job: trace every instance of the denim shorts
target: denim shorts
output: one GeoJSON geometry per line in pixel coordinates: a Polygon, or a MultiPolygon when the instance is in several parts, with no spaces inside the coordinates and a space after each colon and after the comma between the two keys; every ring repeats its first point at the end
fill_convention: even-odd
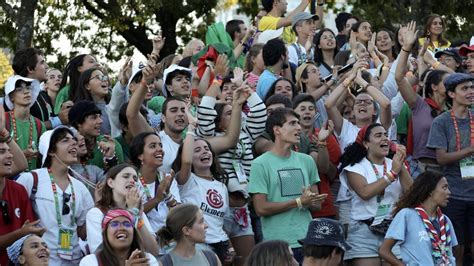
{"type": "Polygon", "coordinates": [[[352,207],[352,202],[350,198],[349,200],[337,202],[339,203],[338,214],[339,218],[339,222],[344,225],[350,223],[350,215],[352,207]]]}
{"type": "Polygon", "coordinates": [[[457,240],[460,245],[464,244],[465,237],[470,235],[471,241],[474,241],[474,202],[472,201],[459,200],[450,198],[447,207],[443,208],[443,213],[448,216],[452,223],[455,231],[457,240]]]}
{"type": "MultiPolygon", "coordinates": [[[[379,257],[378,251],[384,239],[383,235],[376,235],[370,231],[368,225],[362,222],[358,221],[352,221],[349,223],[348,232],[347,242],[352,248],[344,253],[344,260],[348,260],[360,258],[374,258],[379,257]]],[[[398,244],[392,248],[392,251],[396,257],[400,257],[400,249],[398,244]]]]}
{"type": "MultiPolygon", "coordinates": [[[[247,211],[247,219],[248,223],[246,227],[243,226],[237,223],[234,219],[233,215],[231,216],[226,216],[224,220],[224,229],[227,233],[230,239],[231,238],[239,237],[241,236],[254,235],[254,233],[252,229],[250,214],[247,207],[246,213],[247,211]]],[[[230,208],[231,212],[235,209],[234,208],[230,208]]]]}

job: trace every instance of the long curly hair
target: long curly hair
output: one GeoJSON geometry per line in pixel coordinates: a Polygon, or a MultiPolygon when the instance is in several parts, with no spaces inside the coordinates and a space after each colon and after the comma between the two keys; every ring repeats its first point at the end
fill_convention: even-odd
{"type": "Polygon", "coordinates": [[[414,181],[412,185],[406,193],[404,193],[396,204],[393,211],[393,216],[395,216],[398,212],[404,208],[415,208],[419,204],[426,200],[435,189],[438,183],[444,176],[440,174],[435,172],[430,171],[426,171],[417,177],[414,181]]]}

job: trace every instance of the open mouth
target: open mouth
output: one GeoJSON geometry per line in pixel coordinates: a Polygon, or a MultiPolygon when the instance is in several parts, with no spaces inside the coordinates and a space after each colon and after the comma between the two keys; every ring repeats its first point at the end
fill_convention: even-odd
{"type": "Polygon", "coordinates": [[[9,160],[5,162],[4,161],[4,166],[7,167],[12,167],[13,161],[9,160]]]}
{"type": "Polygon", "coordinates": [[[207,154],[203,154],[200,158],[200,161],[204,163],[209,163],[211,160],[211,155],[206,153],[207,154]]]}
{"type": "Polygon", "coordinates": [[[474,102],[474,95],[466,97],[467,100],[471,102],[474,102]]]}
{"type": "Polygon", "coordinates": [[[77,148],[72,148],[74,149],[71,149],[68,153],[74,156],[78,155],[77,154],[77,148]]]}
{"type": "Polygon", "coordinates": [[[185,125],[185,120],[182,118],[178,118],[180,119],[176,119],[175,122],[177,125],[185,125]]]}
{"type": "Polygon", "coordinates": [[[379,146],[384,149],[389,149],[389,146],[388,142],[386,143],[384,143],[379,146]]]}
{"type": "Polygon", "coordinates": [[[159,153],[155,155],[155,159],[158,159],[163,160],[163,153],[159,152],[161,153],[159,153]]]}
{"type": "Polygon", "coordinates": [[[128,238],[128,234],[124,233],[119,233],[115,235],[116,239],[123,241],[127,239],[128,238]]]}
{"type": "Polygon", "coordinates": [[[135,187],[135,182],[133,182],[135,181],[131,182],[126,186],[125,187],[126,190],[130,190],[131,188],[135,187]]]}
{"type": "Polygon", "coordinates": [[[233,100],[233,96],[228,96],[223,99],[227,102],[232,102],[233,100]]]}
{"type": "Polygon", "coordinates": [[[45,250],[41,250],[43,251],[39,251],[36,256],[38,257],[36,258],[43,259],[49,259],[49,255],[47,251],[45,250]]]}

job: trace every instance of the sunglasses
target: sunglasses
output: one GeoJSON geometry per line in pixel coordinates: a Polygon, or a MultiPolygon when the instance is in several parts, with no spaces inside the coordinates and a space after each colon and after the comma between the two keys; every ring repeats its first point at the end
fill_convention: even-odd
{"type": "Polygon", "coordinates": [[[62,211],[62,215],[66,215],[70,213],[71,209],[70,209],[69,205],[66,204],[70,201],[71,197],[71,195],[67,193],[63,193],[63,202],[62,211]]]}
{"type": "Polygon", "coordinates": [[[0,206],[2,209],[2,215],[4,224],[10,224],[11,221],[8,210],[8,202],[4,200],[0,200],[0,206]]]}
{"type": "Polygon", "coordinates": [[[106,75],[99,74],[95,76],[90,78],[89,81],[93,79],[97,79],[96,78],[101,81],[108,81],[108,76],[106,75]]]}
{"type": "Polygon", "coordinates": [[[109,224],[109,226],[113,229],[117,229],[121,227],[119,226],[122,226],[127,229],[132,228],[132,223],[128,221],[118,222],[120,221],[111,221],[109,224]]]}

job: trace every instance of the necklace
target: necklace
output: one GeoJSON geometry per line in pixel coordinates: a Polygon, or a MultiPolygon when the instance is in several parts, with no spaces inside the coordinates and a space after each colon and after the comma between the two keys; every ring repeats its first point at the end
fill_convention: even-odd
{"type": "MultiPolygon", "coordinates": [[[[382,175],[379,175],[379,173],[375,165],[371,162],[371,164],[377,179],[378,180],[383,177],[386,173],[387,171],[387,167],[385,159],[384,158],[383,167],[383,171],[382,175]]],[[[384,195],[384,191],[383,191],[378,195],[377,196],[377,202],[380,203],[384,195]]]]}
{"type": "MultiPolygon", "coordinates": [[[[14,133],[14,138],[17,143],[19,143],[19,139],[17,129],[16,120],[13,109],[10,113],[10,116],[12,121],[12,125],[14,133]]],[[[29,118],[29,139],[28,146],[32,146],[33,138],[33,122],[31,116],[29,118]]]]}
{"type": "MultiPolygon", "coordinates": [[[[453,110],[451,110],[451,118],[452,118],[455,131],[456,141],[456,145],[457,151],[461,150],[461,140],[460,133],[457,121],[453,110]]],[[[468,113],[470,121],[470,145],[472,145],[474,138],[474,121],[471,113],[468,109],[468,113]]]]}

